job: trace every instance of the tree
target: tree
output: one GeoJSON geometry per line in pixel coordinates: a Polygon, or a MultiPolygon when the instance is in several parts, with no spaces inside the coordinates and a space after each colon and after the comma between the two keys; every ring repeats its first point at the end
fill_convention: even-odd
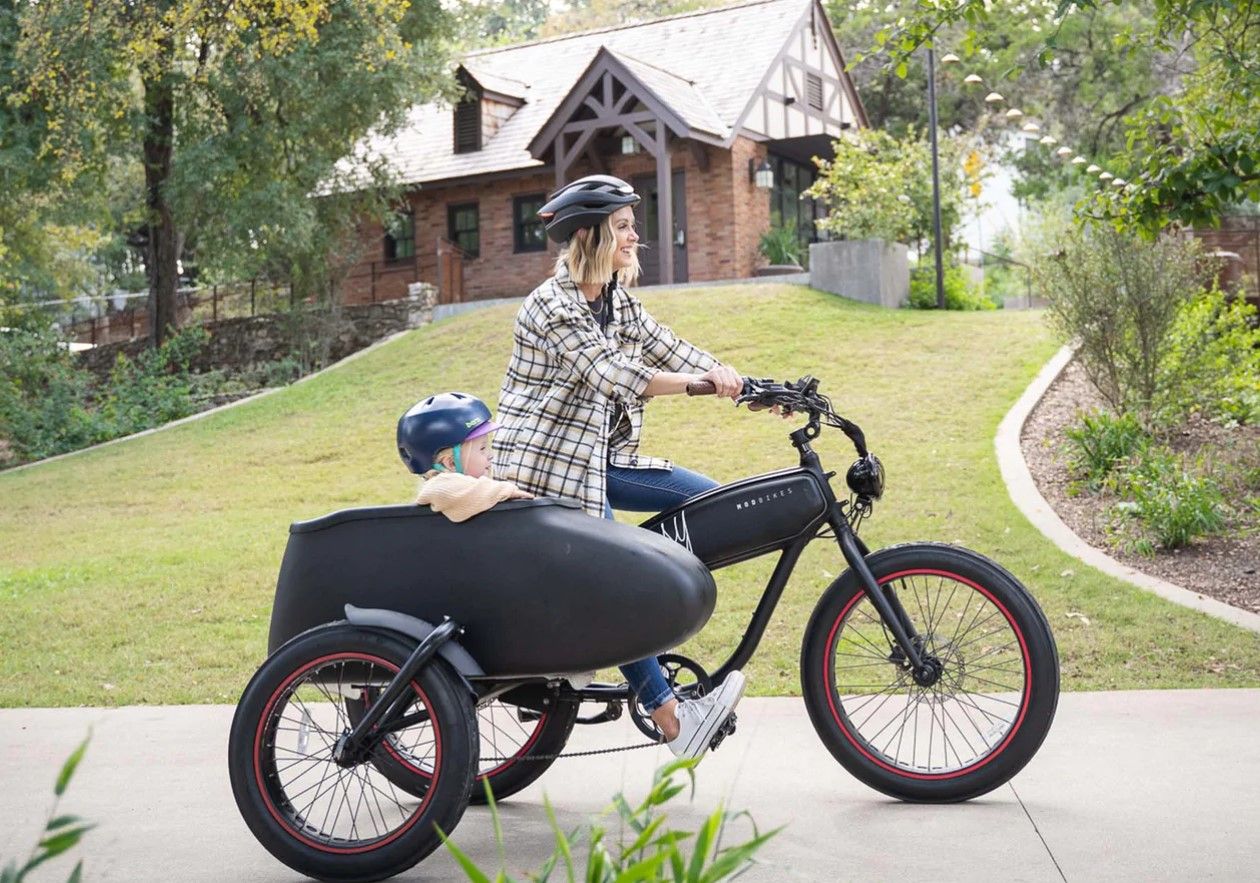
{"type": "MultiPolygon", "coordinates": [[[[833,161],[819,160],[819,177],[805,195],[826,202],[829,215],[818,222],[819,228],[845,238],[879,238],[907,243],[921,253],[934,234],[930,144],[925,135],[913,129],[899,139],[884,131],[869,129],[835,141],[833,161]]],[[[960,219],[964,182],[959,145],[952,139],[940,140],[942,241],[948,249],[954,228],[960,219]]]]}
{"type": "MultiPolygon", "coordinates": [[[[1165,93],[1117,109],[1110,125],[1124,128],[1125,142],[1115,149],[1109,165],[1122,183],[1106,187],[1077,207],[1080,211],[1151,235],[1172,222],[1194,224],[1215,223],[1233,204],[1260,199],[1260,136],[1255,123],[1260,117],[1260,0],[1155,0],[1151,16],[1130,22],[1110,37],[1110,57],[1119,61],[1152,50],[1174,60],[1176,74],[1165,93]]],[[[889,47],[889,63],[898,65],[924,45],[959,27],[974,42],[989,28],[999,7],[1020,18],[1036,35],[1038,65],[1053,68],[1055,60],[1074,47],[1073,30],[1081,19],[1126,7],[1118,0],[1044,0],[1016,5],[990,4],[984,0],[959,0],[946,4],[916,2],[898,22],[876,31],[874,44],[889,47]]]]}
{"type": "Polygon", "coordinates": [[[371,130],[385,135],[400,127],[410,106],[453,90],[447,68],[453,25],[440,0],[171,0],[5,0],[19,27],[14,56],[19,81],[9,103],[23,119],[17,138],[56,182],[98,180],[113,159],[142,165],[152,341],[157,346],[176,322],[177,265],[186,243],[194,236],[202,249],[242,265],[261,259],[274,244],[298,246],[328,216],[311,194],[354,192],[373,205],[392,178],[386,158],[361,155],[344,160],[371,130]]]}
{"type": "MultiPolygon", "coordinates": [[[[1086,156],[1100,156],[1124,147],[1123,115],[1173,88],[1180,78],[1177,56],[1146,43],[1117,50],[1112,37],[1121,31],[1149,26],[1154,20],[1150,5],[1132,0],[1108,4],[1053,23],[1054,2],[1035,0],[1026,4],[991,3],[983,29],[971,28],[966,20],[944,22],[932,38],[938,52],[938,112],[941,128],[974,131],[1005,152],[1004,160],[1017,170],[1016,197],[1039,198],[1071,181],[1070,172],[1042,150],[1025,151],[1000,114],[994,115],[983,97],[992,89],[1006,95],[1030,117],[1039,118],[1045,131],[1062,137],[1070,133],[1086,156]],[[1049,31],[1057,29],[1056,51],[1042,63],[1039,59],[1049,31]],[[939,56],[950,51],[966,56],[963,65],[940,65],[939,56]],[[962,78],[973,73],[983,78],[983,84],[966,85],[962,78]]],[[[903,0],[887,5],[830,1],[826,9],[850,63],[850,72],[874,126],[900,134],[910,127],[922,129],[928,125],[925,53],[905,50],[890,34],[901,17],[914,15],[920,4],[903,0]]]]}

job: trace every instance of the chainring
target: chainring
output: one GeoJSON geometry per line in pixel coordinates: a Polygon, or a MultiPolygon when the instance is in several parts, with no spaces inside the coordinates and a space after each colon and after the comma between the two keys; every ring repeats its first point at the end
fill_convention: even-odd
{"type": "MultiPolygon", "coordinates": [[[[660,654],[657,659],[667,683],[680,700],[699,698],[712,690],[712,681],[707,671],[697,662],[680,654],[660,654]]],[[[637,729],[647,737],[659,741],[663,738],[661,733],[638,698],[632,695],[627,702],[631,718],[637,729]]]]}

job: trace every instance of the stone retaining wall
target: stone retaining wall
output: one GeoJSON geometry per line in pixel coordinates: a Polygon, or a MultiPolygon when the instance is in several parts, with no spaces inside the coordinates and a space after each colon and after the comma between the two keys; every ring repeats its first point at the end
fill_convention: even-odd
{"type": "MultiPolygon", "coordinates": [[[[258,364],[315,352],[320,363],[327,364],[341,359],[387,336],[431,321],[437,293],[434,286],[423,283],[412,284],[410,297],[389,302],[344,306],[336,308],[299,307],[288,313],[226,319],[202,325],[211,334],[209,343],[195,359],[191,367],[197,372],[223,368],[243,369],[258,364]]],[[[120,352],[132,359],[149,346],[146,337],[94,347],[79,354],[81,363],[99,376],[107,377],[120,352]]]]}

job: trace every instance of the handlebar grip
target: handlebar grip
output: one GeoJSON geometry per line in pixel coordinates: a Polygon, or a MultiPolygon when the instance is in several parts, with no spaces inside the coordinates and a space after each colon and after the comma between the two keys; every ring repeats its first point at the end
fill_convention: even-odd
{"type": "Polygon", "coordinates": [[[688,396],[699,396],[712,395],[716,394],[716,387],[714,383],[710,381],[699,381],[690,383],[686,387],[686,392],[688,396]]]}

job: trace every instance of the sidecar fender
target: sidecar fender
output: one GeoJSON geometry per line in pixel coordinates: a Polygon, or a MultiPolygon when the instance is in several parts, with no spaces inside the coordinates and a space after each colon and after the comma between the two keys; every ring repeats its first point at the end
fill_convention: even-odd
{"type": "MultiPolygon", "coordinates": [[[[420,618],[392,610],[373,608],[359,608],[347,603],[344,608],[347,621],[354,625],[379,628],[402,634],[419,642],[434,630],[435,626],[420,618]]],[[[442,645],[436,652],[466,678],[484,676],[485,672],[468,651],[452,638],[442,645]]]]}

